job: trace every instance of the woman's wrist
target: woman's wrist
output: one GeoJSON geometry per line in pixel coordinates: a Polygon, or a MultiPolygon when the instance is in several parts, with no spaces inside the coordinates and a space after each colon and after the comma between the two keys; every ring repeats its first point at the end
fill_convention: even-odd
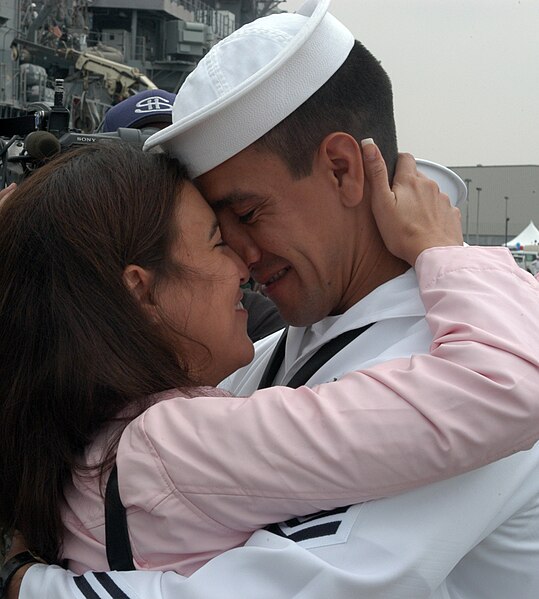
{"type": "Polygon", "coordinates": [[[25,572],[33,565],[44,562],[28,551],[23,551],[13,556],[6,561],[0,571],[0,599],[17,599],[21,583],[25,572]]]}

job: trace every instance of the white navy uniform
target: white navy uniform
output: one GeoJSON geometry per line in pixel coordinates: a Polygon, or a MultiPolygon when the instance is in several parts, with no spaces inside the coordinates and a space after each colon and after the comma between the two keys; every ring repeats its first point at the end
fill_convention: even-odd
{"type": "MultiPolygon", "coordinates": [[[[538,599],[539,589],[539,443],[535,448],[469,473],[394,497],[370,502],[314,518],[302,518],[271,527],[272,531],[292,539],[329,564],[339,568],[345,565],[364,577],[368,599],[431,597],[438,599],[538,599]]],[[[330,360],[307,383],[311,385],[339,378],[348,372],[399,357],[428,352],[432,337],[424,316],[425,310],[421,301],[414,272],[410,271],[382,285],[341,316],[327,318],[308,329],[291,327],[287,338],[286,357],[275,382],[283,385],[320,346],[344,331],[374,322],[375,324],[330,360]]],[[[254,391],[270,358],[277,335],[258,345],[255,361],[225,381],[224,385],[237,394],[249,394],[254,391]]]]}
{"type": "MultiPolygon", "coordinates": [[[[396,496],[283,523],[254,533],[246,545],[218,556],[186,580],[172,572],[91,573],[76,578],[56,572],[55,589],[65,585],[66,596],[141,599],[503,599],[537,599],[539,595],[539,444],[533,448],[469,473],[396,496]]],[[[414,274],[412,270],[373,291],[342,316],[329,318],[315,326],[313,332],[292,328],[287,348],[307,356],[332,337],[363,324],[377,322],[332,359],[312,378],[311,383],[331,380],[350,370],[394,358],[428,351],[431,338],[414,274]]],[[[236,385],[236,392],[249,393],[256,387],[279,335],[260,342],[254,363],[227,381],[236,385]]],[[[51,576],[51,569],[36,565],[30,582],[34,590],[51,576]]],[[[285,381],[301,362],[288,357],[278,377],[285,381]]],[[[33,597],[28,590],[23,599],[33,597]]]]}

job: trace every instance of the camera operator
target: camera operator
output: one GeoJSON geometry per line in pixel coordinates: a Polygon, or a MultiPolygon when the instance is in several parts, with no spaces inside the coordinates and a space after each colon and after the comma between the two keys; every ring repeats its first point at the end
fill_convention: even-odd
{"type": "Polygon", "coordinates": [[[70,112],[64,105],[64,88],[62,79],[56,79],[54,104],[39,102],[28,106],[28,114],[20,117],[0,119],[0,189],[21,181],[57,154],[78,146],[91,144],[104,139],[123,140],[141,147],[146,139],[158,130],[170,125],[172,106],[175,95],[162,90],[146,90],[125,100],[108,111],[101,131],[93,133],[85,133],[69,127],[70,119],[70,112]]]}

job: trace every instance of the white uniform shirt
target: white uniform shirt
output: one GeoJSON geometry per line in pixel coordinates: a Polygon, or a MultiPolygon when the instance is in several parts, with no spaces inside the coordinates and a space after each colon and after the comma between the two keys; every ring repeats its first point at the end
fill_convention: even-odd
{"type": "MultiPolygon", "coordinates": [[[[370,502],[311,519],[301,518],[271,528],[337,568],[343,566],[365,578],[368,599],[401,599],[405,597],[430,597],[438,599],[538,599],[539,592],[539,445],[529,452],[524,452],[475,471],[394,497],[370,502]]],[[[327,318],[309,329],[290,327],[284,364],[278,375],[278,383],[286,382],[320,346],[343,332],[372,322],[376,323],[325,364],[309,381],[310,385],[335,379],[350,371],[399,357],[428,352],[432,336],[424,317],[425,311],[419,295],[415,273],[410,271],[382,285],[341,316],[327,318]],[[310,342],[301,345],[307,331],[310,342]]],[[[222,385],[237,394],[248,394],[254,391],[271,355],[279,334],[258,343],[255,361],[225,381],[222,385]]],[[[258,543],[272,543],[271,535],[259,532],[258,543]]]]}

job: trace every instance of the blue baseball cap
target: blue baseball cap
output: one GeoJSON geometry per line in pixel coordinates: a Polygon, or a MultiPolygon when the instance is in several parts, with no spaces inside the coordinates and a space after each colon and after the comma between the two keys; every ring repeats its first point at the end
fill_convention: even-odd
{"type": "Polygon", "coordinates": [[[120,128],[142,128],[145,126],[149,126],[154,123],[163,123],[169,126],[172,122],[172,110],[176,94],[159,89],[152,89],[140,92],[122,101],[108,110],[104,117],[103,128],[103,132],[113,132],[120,128]]]}

